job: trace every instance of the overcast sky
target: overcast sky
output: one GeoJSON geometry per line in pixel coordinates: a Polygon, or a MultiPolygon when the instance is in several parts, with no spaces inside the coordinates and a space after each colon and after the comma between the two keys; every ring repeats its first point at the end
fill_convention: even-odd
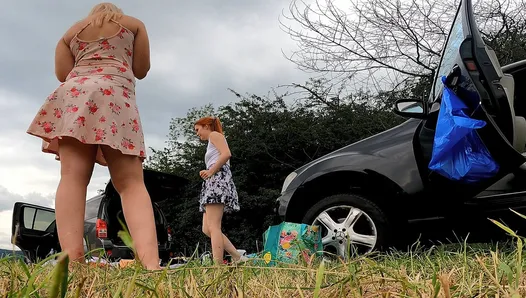
{"type": "MultiPolygon", "coordinates": [[[[146,24],[150,39],[152,66],[149,75],[137,84],[137,99],[140,109],[147,146],[159,149],[164,146],[170,119],[185,115],[188,109],[210,103],[223,104],[236,100],[226,88],[232,88],[238,92],[263,94],[280,84],[301,83],[308,77],[282,56],[282,52],[292,49],[295,45],[284,32],[279,29],[278,18],[289,2],[276,0],[256,1],[230,0],[177,1],[157,0],[152,1],[120,0],[114,2],[127,13],[140,19],[146,24]]],[[[98,1],[63,1],[1,0],[0,21],[0,37],[4,44],[0,48],[0,109],[2,113],[0,122],[0,248],[13,248],[10,244],[12,209],[15,202],[20,201],[53,207],[54,195],[59,179],[59,164],[52,155],[41,153],[41,140],[24,133],[47,96],[59,85],[53,73],[55,43],[73,23],[85,16],[98,1]]],[[[107,168],[96,166],[87,197],[93,196],[109,179],[107,168]]]]}

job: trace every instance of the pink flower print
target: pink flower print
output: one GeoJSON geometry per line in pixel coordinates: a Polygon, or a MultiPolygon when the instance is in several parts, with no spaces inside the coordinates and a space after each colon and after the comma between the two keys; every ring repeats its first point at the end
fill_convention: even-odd
{"type": "Polygon", "coordinates": [[[41,109],[39,113],[39,116],[46,116],[47,115],[47,111],[43,109],[41,109]]]}
{"type": "Polygon", "coordinates": [[[63,113],[63,110],[59,108],[55,108],[54,111],[54,116],[57,118],[61,118],[63,113]]]}
{"type": "Polygon", "coordinates": [[[295,239],[295,236],[293,235],[285,235],[287,236],[283,236],[281,237],[281,241],[282,243],[289,242],[290,242],[295,239]]]}
{"type": "Polygon", "coordinates": [[[125,149],[132,150],[136,147],[135,146],[131,140],[132,139],[124,138],[123,138],[121,142],[121,146],[125,148],[125,149]]]}
{"type": "MultiPolygon", "coordinates": [[[[129,89],[128,89],[125,87],[123,87],[123,91],[122,96],[128,99],[130,98],[130,93],[129,89]]],[[[127,107],[129,107],[128,105],[127,107]]]]}
{"type": "Polygon", "coordinates": [[[102,60],[102,56],[101,58],[100,54],[96,53],[92,55],[91,58],[91,59],[98,60],[102,60]]]}
{"type": "Polygon", "coordinates": [[[54,93],[50,94],[47,98],[48,101],[52,101],[57,99],[57,95],[55,91],[54,93]]]}
{"type": "Polygon", "coordinates": [[[94,128],[95,136],[95,141],[99,142],[104,140],[106,135],[106,131],[104,129],[100,128],[94,128]]]}
{"type": "Polygon", "coordinates": [[[82,135],[81,138],[81,142],[83,143],[87,143],[86,139],[84,135],[82,135]]]}
{"type": "Polygon", "coordinates": [[[140,152],[140,157],[145,157],[145,153],[142,149],[140,152]]]}
{"type": "Polygon", "coordinates": [[[66,113],[74,113],[78,111],[78,106],[77,106],[73,104],[68,104],[66,107],[66,113]]]}
{"type": "Polygon", "coordinates": [[[110,44],[108,40],[103,40],[103,41],[99,43],[100,47],[104,50],[108,50],[115,49],[115,47],[110,44]]]}
{"type": "Polygon", "coordinates": [[[105,81],[108,80],[113,80],[113,76],[111,75],[105,75],[101,78],[105,81]]]}
{"type": "Polygon", "coordinates": [[[75,83],[83,84],[88,80],[90,79],[87,77],[83,77],[81,78],[80,78],[74,81],[77,82],[75,83]]]}
{"type": "Polygon", "coordinates": [[[106,118],[104,115],[100,117],[99,120],[100,123],[105,123],[106,122],[106,118]]]}
{"type": "Polygon", "coordinates": [[[120,32],[118,34],[119,38],[122,39],[124,38],[123,34],[127,32],[126,31],[124,28],[121,28],[120,32]]]}
{"type": "Polygon", "coordinates": [[[69,128],[68,131],[69,133],[73,133],[74,131],[74,129],[73,128],[69,128]]]}
{"type": "MultiPolygon", "coordinates": [[[[79,73],[78,71],[72,71],[73,72],[70,72],[69,76],[70,80],[72,78],[74,78],[78,77],[79,73]]],[[[61,85],[62,86],[64,83],[61,84],[61,85]]]]}
{"type": "Polygon", "coordinates": [[[124,73],[128,70],[127,69],[126,67],[116,67],[119,73],[124,73]]]}
{"type": "Polygon", "coordinates": [[[130,108],[130,104],[127,102],[125,102],[125,104],[126,108],[130,108]]]}
{"type": "Polygon", "coordinates": [[[103,72],[105,70],[101,67],[99,67],[90,71],[90,74],[95,74],[103,72]]]}
{"type": "Polygon", "coordinates": [[[113,102],[111,102],[110,101],[109,106],[113,113],[117,114],[118,115],[120,114],[121,106],[120,106],[113,102]]]}
{"type": "Polygon", "coordinates": [[[111,131],[113,136],[115,136],[118,132],[117,124],[114,122],[113,121],[110,127],[111,131]]]}
{"type": "Polygon", "coordinates": [[[125,49],[127,56],[132,57],[132,51],[130,49],[126,48],[125,49]]]}
{"type": "Polygon", "coordinates": [[[46,121],[42,123],[41,122],[41,127],[42,127],[45,133],[50,133],[56,130],[55,129],[55,128],[53,123],[46,121]]]}
{"type": "Polygon", "coordinates": [[[125,61],[123,61],[123,66],[127,68],[129,68],[129,64],[125,61]]]}
{"type": "Polygon", "coordinates": [[[88,107],[90,115],[91,114],[95,114],[98,110],[99,109],[97,105],[94,101],[90,99],[91,100],[89,100],[85,103],[88,107]]]}
{"type": "Polygon", "coordinates": [[[85,124],[86,118],[83,116],[78,116],[76,120],[75,119],[74,124],[76,124],[79,126],[77,127],[85,126],[85,124]]]}
{"type": "Polygon", "coordinates": [[[109,87],[111,88],[102,88],[98,89],[102,92],[103,95],[108,96],[113,96],[115,92],[116,91],[112,88],[114,87],[109,87]]]}
{"type": "Polygon", "coordinates": [[[109,55],[108,58],[110,59],[114,59],[115,57],[115,55],[109,55]]]}
{"type": "Polygon", "coordinates": [[[81,51],[85,49],[87,45],[87,43],[85,42],[78,42],[78,50],[81,51]]]}
{"type": "Polygon", "coordinates": [[[70,93],[69,94],[72,98],[76,98],[80,95],[86,93],[81,90],[83,89],[77,89],[77,87],[73,87],[66,93],[70,93]]]}
{"type": "Polygon", "coordinates": [[[132,131],[136,133],[139,132],[140,128],[139,124],[137,119],[130,119],[129,123],[132,127],[132,131]]]}

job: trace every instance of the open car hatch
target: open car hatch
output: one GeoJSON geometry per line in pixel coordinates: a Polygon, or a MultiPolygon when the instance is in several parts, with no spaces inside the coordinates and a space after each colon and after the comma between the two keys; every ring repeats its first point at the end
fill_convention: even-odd
{"type": "MultiPolygon", "coordinates": [[[[158,202],[170,199],[180,198],[189,182],[188,179],[175,175],[152,170],[147,170],[143,170],[145,184],[152,201],[158,202]]],[[[108,195],[118,195],[110,179],[106,187],[105,192],[108,195]]]]}

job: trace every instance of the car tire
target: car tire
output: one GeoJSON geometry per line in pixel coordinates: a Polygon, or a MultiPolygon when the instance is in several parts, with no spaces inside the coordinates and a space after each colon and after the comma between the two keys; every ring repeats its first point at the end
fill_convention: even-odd
{"type": "MultiPolygon", "coordinates": [[[[358,233],[354,231],[354,224],[356,224],[363,219],[370,225],[371,221],[374,225],[374,229],[370,227],[372,231],[376,234],[376,240],[374,244],[371,248],[365,245],[363,250],[367,252],[371,251],[384,249],[389,243],[388,235],[390,235],[389,230],[389,222],[387,217],[381,209],[373,202],[366,198],[356,194],[338,194],[325,197],[308,209],[303,218],[302,222],[308,224],[313,224],[324,210],[327,214],[332,210],[342,209],[342,212],[349,214],[352,209],[350,208],[356,208],[362,212],[358,218],[350,228],[348,233],[352,244],[352,238],[350,233],[358,233]],[[344,210],[348,207],[348,211],[344,210]]],[[[341,216],[339,219],[333,222],[343,224],[341,216]]],[[[329,236],[325,232],[322,232],[322,237],[329,236]]],[[[325,252],[328,245],[324,245],[325,252]]]]}

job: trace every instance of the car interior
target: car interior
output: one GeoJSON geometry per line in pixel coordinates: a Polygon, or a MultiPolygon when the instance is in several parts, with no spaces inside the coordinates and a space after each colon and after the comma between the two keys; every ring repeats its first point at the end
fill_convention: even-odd
{"type": "MultiPolygon", "coordinates": [[[[526,70],[512,74],[503,73],[494,51],[489,46],[486,50],[490,58],[495,66],[500,78],[500,82],[506,93],[512,115],[514,136],[513,140],[510,140],[514,148],[526,157],[526,102],[517,100],[517,98],[526,96],[524,88],[516,88],[515,80],[521,81],[526,80],[526,70]]],[[[438,118],[438,112],[440,108],[440,99],[432,103],[430,108],[428,117],[425,121],[418,136],[422,156],[426,165],[428,164],[431,158],[434,136],[438,118]]],[[[519,169],[526,171],[526,163],[519,169]]]]}
{"type": "Polygon", "coordinates": [[[515,105],[515,77],[511,74],[506,74],[502,72],[501,67],[496,56],[495,52],[491,49],[487,48],[487,52],[492,62],[495,66],[500,78],[500,82],[506,93],[508,99],[508,103],[512,114],[513,123],[514,139],[512,140],[512,144],[515,149],[516,150],[524,155],[525,154],[526,140],[526,118],[522,115],[517,115],[515,105]]]}

